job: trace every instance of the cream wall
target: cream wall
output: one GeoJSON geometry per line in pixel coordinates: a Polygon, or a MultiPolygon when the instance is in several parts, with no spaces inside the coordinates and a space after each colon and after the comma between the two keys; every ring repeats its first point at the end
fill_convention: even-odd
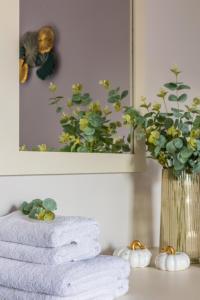
{"type": "MultiPolygon", "coordinates": [[[[57,200],[59,208],[59,213],[73,215],[78,214],[95,217],[101,223],[103,248],[107,249],[118,246],[127,244],[133,238],[143,239],[149,245],[154,246],[158,245],[159,235],[160,191],[160,169],[154,162],[149,162],[147,171],[143,174],[87,175],[43,176],[1,177],[0,182],[1,199],[0,210],[2,214],[7,213],[13,205],[17,205],[24,200],[30,200],[35,197],[43,197],[50,196],[57,200]]],[[[177,63],[184,72],[184,78],[192,86],[194,94],[200,95],[200,87],[199,83],[200,75],[199,61],[200,45],[199,37],[200,25],[199,20],[200,0],[146,0],[145,12],[146,16],[145,64],[146,68],[145,75],[145,82],[147,95],[153,98],[161,83],[171,78],[167,70],[173,63],[177,63]]]]}

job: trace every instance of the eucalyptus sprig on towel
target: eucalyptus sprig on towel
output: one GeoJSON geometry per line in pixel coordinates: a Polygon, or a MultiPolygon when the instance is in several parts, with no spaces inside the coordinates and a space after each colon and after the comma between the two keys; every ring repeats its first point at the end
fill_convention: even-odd
{"type": "Polygon", "coordinates": [[[49,221],[54,219],[55,217],[54,211],[57,209],[57,205],[55,200],[50,198],[47,198],[43,200],[39,199],[35,199],[30,202],[31,203],[26,202],[26,201],[21,204],[20,209],[22,213],[29,216],[30,218],[45,221],[49,221]]]}
{"type": "Polygon", "coordinates": [[[146,150],[150,155],[150,157],[156,160],[165,168],[171,168],[176,176],[180,175],[182,171],[186,171],[188,173],[200,173],[200,98],[195,97],[190,105],[186,105],[184,104],[189,97],[185,91],[190,89],[190,87],[179,80],[180,71],[176,65],[170,69],[176,79],[167,83],[166,82],[157,95],[159,101],[154,103],[147,102],[146,98],[142,97],[142,102],[140,106],[144,111],[138,111],[131,107],[127,107],[125,117],[126,122],[135,129],[137,129],[138,138],[144,138],[146,143],[146,150]],[[171,107],[171,103],[175,104],[175,107],[171,107]]]}

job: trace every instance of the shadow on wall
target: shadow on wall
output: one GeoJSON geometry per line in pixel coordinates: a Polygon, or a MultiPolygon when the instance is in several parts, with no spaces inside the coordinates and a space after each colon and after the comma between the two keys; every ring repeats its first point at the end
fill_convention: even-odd
{"type": "Polygon", "coordinates": [[[161,187],[161,168],[157,163],[152,160],[147,160],[147,168],[145,172],[141,173],[136,173],[133,175],[134,185],[134,192],[133,215],[132,223],[133,229],[133,239],[139,239],[145,243],[149,247],[158,246],[159,240],[160,211],[161,187]]]}

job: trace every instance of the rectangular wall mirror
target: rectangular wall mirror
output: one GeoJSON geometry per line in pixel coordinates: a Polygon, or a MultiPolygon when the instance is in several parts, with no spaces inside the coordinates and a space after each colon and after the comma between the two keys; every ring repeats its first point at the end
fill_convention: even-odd
{"type": "Polygon", "coordinates": [[[144,26],[142,1],[135,0],[16,0],[14,6],[11,0],[4,0],[3,5],[5,15],[1,21],[1,31],[7,25],[6,14],[12,15],[10,27],[1,50],[6,62],[0,75],[5,83],[3,89],[1,119],[2,126],[7,126],[6,132],[2,132],[2,153],[1,157],[2,163],[0,174],[4,175],[23,174],[53,174],[103,172],[131,172],[143,168],[143,160],[139,145],[133,142],[131,129],[124,124],[123,111],[124,107],[136,105],[143,92],[142,82],[143,78],[142,46],[144,26]],[[7,122],[6,111],[12,115],[11,122],[7,122]],[[4,102],[8,95],[12,102],[4,102]]]}
{"type": "Polygon", "coordinates": [[[21,69],[20,102],[20,145],[22,150],[37,150],[77,152],[124,153],[132,153],[129,128],[123,124],[122,111],[124,106],[132,105],[132,85],[131,50],[132,52],[130,31],[131,21],[131,0],[125,0],[29,0],[20,0],[20,56],[22,64],[21,69]],[[121,90],[117,90],[119,86],[121,90]]]}

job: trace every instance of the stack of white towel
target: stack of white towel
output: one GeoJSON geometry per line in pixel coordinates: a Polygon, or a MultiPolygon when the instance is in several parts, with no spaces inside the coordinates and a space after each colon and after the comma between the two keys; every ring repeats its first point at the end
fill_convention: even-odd
{"type": "Polygon", "coordinates": [[[4,217],[0,217],[0,300],[111,300],[126,293],[128,289],[128,278],[130,271],[130,267],[127,262],[118,257],[106,256],[99,255],[101,250],[99,242],[99,225],[92,219],[80,217],[58,217],[53,221],[48,222],[32,220],[18,211],[4,217]]]}

